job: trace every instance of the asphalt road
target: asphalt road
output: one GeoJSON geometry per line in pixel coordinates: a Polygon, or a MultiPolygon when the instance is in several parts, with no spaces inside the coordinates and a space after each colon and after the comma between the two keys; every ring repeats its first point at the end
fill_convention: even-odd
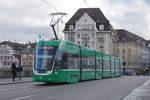
{"type": "Polygon", "coordinates": [[[136,77],[138,76],[134,76],[130,77],[121,77],[108,79],[98,80],[94,80],[81,82],[73,84],[49,84],[33,82],[29,83],[13,84],[5,85],[1,85],[0,88],[0,100],[123,100],[123,98],[127,95],[135,88],[145,83],[150,77],[144,76],[146,77],[142,76],[136,77]]]}

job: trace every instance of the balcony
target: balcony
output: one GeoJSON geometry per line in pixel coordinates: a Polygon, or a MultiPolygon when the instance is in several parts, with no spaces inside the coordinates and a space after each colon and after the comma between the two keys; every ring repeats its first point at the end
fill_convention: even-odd
{"type": "Polygon", "coordinates": [[[104,46],[99,46],[99,48],[104,48],[104,46]]]}
{"type": "Polygon", "coordinates": [[[71,40],[75,40],[75,38],[68,38],[69,42],[71,40]]]}
{"type": "Polygon", "coordinates": [[[97,38],[99,42],[100,41],[104,42],[105,40],[105,38],[103,37],[99,37],[97,38]]]}
{"type": "Polygon", "coordinates": [[[68,38],[68,41],[73,42],[75,42],[75,39],[73,38],[68,38]]]}
{"type": "Polygon", "coordinates": [[[82,37],[82,40],[90,40],[90,38],[88,37],[82,37]]]}

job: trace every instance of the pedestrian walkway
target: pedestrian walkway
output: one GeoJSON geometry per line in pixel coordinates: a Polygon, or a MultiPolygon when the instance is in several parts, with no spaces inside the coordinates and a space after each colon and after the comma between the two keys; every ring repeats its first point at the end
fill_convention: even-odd
{"type": "Polygon", "coordinates": [[[0,79],[0,85],[12,84],[23,83],[29,82],[33,82],[33,78],[31,77],[23,77],[20,81],[19,78],[16,78],[14,83],[12,80],[12,78],[0,79]]]}
{"type": "Polygon", "coordinates": [[[147,81],[142,85],[132,90],[133,91],[122,100],[150,100],[150,79],[147,81]]]}

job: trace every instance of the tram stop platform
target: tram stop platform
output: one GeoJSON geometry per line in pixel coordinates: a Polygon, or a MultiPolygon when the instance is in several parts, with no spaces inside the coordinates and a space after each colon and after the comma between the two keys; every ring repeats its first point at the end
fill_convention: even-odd
{"type": "Polygon", "coordinates": [[[31,77],[22,77],[20,81],[18,77],[14,79],[16,80],[14,81],[13,83],[12,78],[1,78],[0,81],[0,85],[14,84],[21,83],[33,82],[33,78],[31,77]]]}

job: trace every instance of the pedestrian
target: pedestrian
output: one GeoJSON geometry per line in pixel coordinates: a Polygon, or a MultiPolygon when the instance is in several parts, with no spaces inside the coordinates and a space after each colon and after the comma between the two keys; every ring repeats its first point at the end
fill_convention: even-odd
{"type": "Polygon", "coordinates": [[[20,64],[17,69],[18,73],[19,80],[21,80],[22,74],[22,66],[20,64]]]}
{"type": "Polygon", "coordinates": [[[14,83],[16,75],[17,71],[16,64],[13,62],[11,66],[11,70],[13,77],[12,75],[12,80],[14,83]]]}

